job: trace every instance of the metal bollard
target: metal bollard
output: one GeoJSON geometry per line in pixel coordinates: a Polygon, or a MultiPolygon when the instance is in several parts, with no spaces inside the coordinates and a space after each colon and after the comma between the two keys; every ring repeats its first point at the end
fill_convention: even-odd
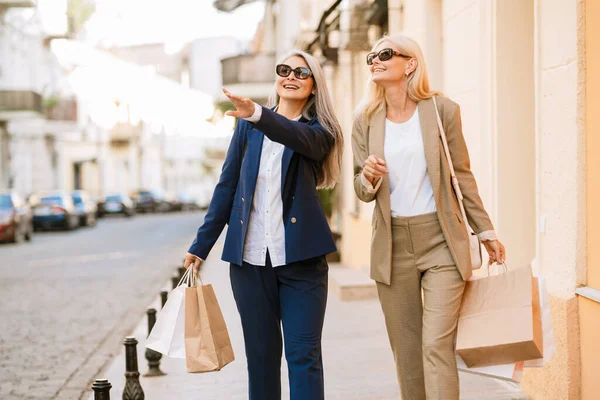
{"type": "Polygon", "coordinates": [[[180,278],[178,274],[174,274],[176,275],[173,275],[171,279],[172,279],[172,289],[175,289],[177,286],[180,280],[180,278]]]}
{"type": "Polygon", "coordinates": [[[122,400],[144,400],[144,393],[139,380],[139,375],[137,357],[137,348],[138,341],[132,336],[125,337],[124,343],[126,350],[126,370],[125,374],[126,380],[125,386],[123,392],[122,400]]]}
{"type": "MultiPolygon", "coordinates": [[[[149,369],[148,372],[144,374],[144,377],[148,377],[161,376],[166,374],[160,370],[160,361],[162,357],[161,353],[151,349],[147,348],[145,352],[145,357],[148,362],[149,369]]],[[[153,308],[149,308],[147,311],[148,323],[148,335],[149,335],[156,322],[156,315],[157,311],[153,308]]]]}
{"type": "Polygon", "coordinates": [[[168,291],[161,291],[160,295],[161,297],[161,309],[164,308],[165,305],[168,298],[168,291]]]}
{"type": "Polygon", "coordinates": [[[92,385],[92,389],[94,392],[94,400],[110,400],[110,390],[112,386],[107,379],[96,379],[92,385]]]}

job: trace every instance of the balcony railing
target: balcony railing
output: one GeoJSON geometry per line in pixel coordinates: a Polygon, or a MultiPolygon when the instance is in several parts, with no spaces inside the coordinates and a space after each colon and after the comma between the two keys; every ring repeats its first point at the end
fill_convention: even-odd
{"type": "Polygon", "coordinates": [[[127,145],[133,140],[137,138],[141,135],[141,125],[131,125],[127,123],[117,123],[111,130],[110,135],[110,139],[111,145],[116,146],[122,146],[127,145]]]}
{"type": "Polygon", "coordinates": [[[54,105],[50,106],[46,103],[45,111],[45,115],[48,120],[75,121],[77,121],[78,113],[78,105],[76,99],[63,99],[54,105]]]}
{"type": "Polygon", "coordinates": [[[43,104],[41,95],[32,91],[8,90],[0,90],[0,111],[32,111],[42,113],[43,109],[43,104]]]}
{"type": "Polygon", "coordinates": [[[221,61],[222,65],[223,85],[230,85],[240,83],[271,83],[275,81],[275,55],[271,54],[260,54],[256,55],[240,55],[223,59],[221,61]]]}
{"type": "Polygon", "coordinates": [[[4,8],[19,7],[36,7],[37,3],[37,0],[0,0],[0,9],[4,8]]]}

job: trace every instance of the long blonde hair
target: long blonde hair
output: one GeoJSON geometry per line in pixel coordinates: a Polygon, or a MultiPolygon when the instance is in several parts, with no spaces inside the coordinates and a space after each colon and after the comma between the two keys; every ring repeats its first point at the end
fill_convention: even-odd
{"type": "MultiPolygon", "coordinates": [[[[379,39],[372,48],[373,52],[383,41],[388,41],[397,46],[399,52],[416,59],[417,63],[416,69],[408,76],[408,95],[413,101],[418,102],[432,97],[441,93],[430,89],[429,79],[423,54],[419,44],[411,38],[403,34],[397,33],[398,34],[386,35],[379,39]]],[[[386,107],[385,89],[381,86],[373,82],[372,77],[369,77],[366,93],[356,110],[356,115],[365,115],[368,119],[377,111],[386,107]]]]}
{"type": "MultiPolygon", "coordinates": [[[[333,147],[323,161],[317,179],[317,188],[322,189],[326,189],[333,188],[337,182],[340,175],[342,162],[343,138],[341,127],[335,115],[334,110],[326,83],[325,76],[318,60],[311,55],[300,50],[293,50],[280,58],[276,63],[279,64],[294,56],[300,57],[304,59],[312,72],[314,83],[314,90],[315,94],[311,94],[302,111],[303,117],[307,119],[318,117],[320,123],[333,137],[335,141],[333,147]]],[[[277,105],[280,99],[277,90],[277,83],[273,89],[268,101],[268,107],[273,107],[277,105]]]]}

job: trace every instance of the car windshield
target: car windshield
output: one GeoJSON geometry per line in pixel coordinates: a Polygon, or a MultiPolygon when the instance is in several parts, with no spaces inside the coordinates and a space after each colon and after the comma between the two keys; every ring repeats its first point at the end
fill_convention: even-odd
{"type": "Polygon", "coordinates": [[[113,202],[119,202],[121,201],[121,197],[118,195],[110,195],[112,196],[107,196],[106,201],[113,202]]]}
{"type": "Polygon", "coordinates": [[[51,205],[55,204],[59,205],[63,205],[63,201],[62,197],[58,196],[50,196],[46,197],[42,197],[40,200],[41,205],[42,204],[51,205]]]}
{"type": "Polygon", "coordinates": [[[10,196],[8,195],[0,195],[0,208],[12,208],[12,200],[10,196]]]}
{"type": "Polygon", "coordinates": [[[83,203],[83,200],[81,196],[79,195],[73,195],[72,198],[74,203],[78,205],[83,203]]]}

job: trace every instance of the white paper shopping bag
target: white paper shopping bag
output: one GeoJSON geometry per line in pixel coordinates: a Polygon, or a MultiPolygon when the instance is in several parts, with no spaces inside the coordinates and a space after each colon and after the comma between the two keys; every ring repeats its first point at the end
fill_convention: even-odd
{"type": "Polygon", "coordinates": [[[167,301],[161,311],[158,313],[156,322],[146,341],[146,347],[161,353],[169,357],[186,359],[184,334],[185,328],[185,293],[186,287],[191,286],[191,280],[192,278],[191,267],[185,273],[178,285],[169,295],[167,301]]]}

